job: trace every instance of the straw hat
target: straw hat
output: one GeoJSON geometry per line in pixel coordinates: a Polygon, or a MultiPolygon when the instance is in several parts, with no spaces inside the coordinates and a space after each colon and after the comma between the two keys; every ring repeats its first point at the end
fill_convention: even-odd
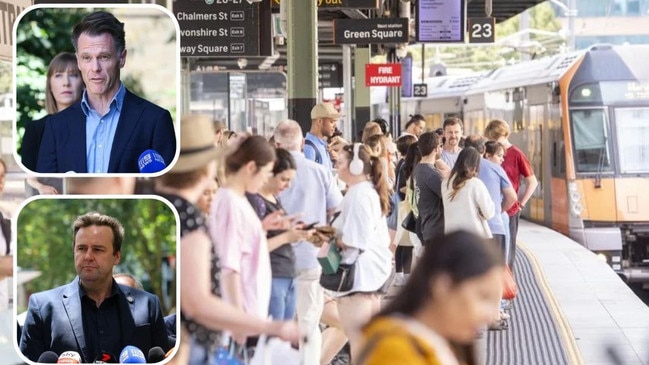
{"type": "Polygon", "coordinates": [[[192,114],[181,117],[181,148],[179,158],[170,173],[180,173],[187,172],[199,169],[211,162],[217,160],[220,154],[219,150],[214,144],[214,128],[212,119],[207,115],[192,114]]]}

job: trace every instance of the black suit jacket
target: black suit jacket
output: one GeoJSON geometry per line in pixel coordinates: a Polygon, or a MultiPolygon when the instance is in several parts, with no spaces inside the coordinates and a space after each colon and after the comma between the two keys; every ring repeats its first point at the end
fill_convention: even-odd
{"type": "MultiPolygon", "coordinates": [[[[46,351],[53,351],[59,355],[66,351],[76,351],[81,355],[83,363],[90,363],[94,360],[88,352],[84,335],[79,292],[79,280],[77,276],[71,283],[43,292],[32,294],[29,301],[28,311],[23,328],[20,343],[20,350],[28,358],[33,361],[37,361],[40,355],[46,351]]],[[[146,355],[151,347],[160,346],[165,352],[170,348],[163,317],[158,298],[152,294],[125,286],[119,285],[121,292],[119,298],[119,304],[121,327],[122,348],[128,345],[136,346],[146,355]]],[[[113,280],[113,285],[117,285],[113,280]]]]}
{"type": "MultiPolygon", "coordinates": [[[[173,122],[168,111],[126,90],[121,112],[114,138],[108,168],[108,173],[139,173],[138,158],[145,150],[150,149],[157,151],[163,158],[166,164],[170,165],[176,153],[176,140],[173,122]]],[[[52,115],[46,121],[40,149],[38,153],[37,172],[46,173],[65,173],[71,171],[82,173],[87,173],[86,134],[86,117],[81,108],[81,100],[60,112],[52,115]]]]}
{"type": "Polygon", "coordinates": [[[50,117],[48,115],[40,119],[32,121],[26,124],[22,142],[20,154],[21,154],[21,161],[25,167],[32,171],[36,171],[38,155],[45,126],[46,120],[50,117]]]}

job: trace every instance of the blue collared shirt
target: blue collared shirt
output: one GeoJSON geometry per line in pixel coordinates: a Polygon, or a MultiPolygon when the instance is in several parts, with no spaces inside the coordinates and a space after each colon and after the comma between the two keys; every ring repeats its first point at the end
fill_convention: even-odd
{"type": "Polygon", "coordinates": [[[121,113],[126,91],[124,85],[120,83],[120,87],[110,103],[109,110],[105,115],[101,115],[91,107],[87,100],[87,94],[84,90],[81,103],[82,110],[86,116],[86,139],[87,173],[107,173],[113,142],[121,113]]]}
{"type": "MultiPolygon", "coordinates": [[[[319,152],[321,156],[322,160],[321,164],[326,167],[329,171],[333,170],[332,162],[327,147],[328,147],[327,142],[308,132],[307,131],[305,139],[309,140],[314,143],[319,152]]],[[[313,148],[309,145],[304,144],[304,155],[308,160],[316,161],[316,153],[313,148]]]]}
{"type": "MultiPolygon", "coordinates": [[[[296,163],[296,176],[289,187],[277,196],[287,214],[301,214],[299,219],[306,224],[317,223],[317,225],[327,225],[327,211],[338,207],[342,200],[342,195],[331,172],[313,161],[309,161],[302,153],[295,151],[290,151],[296,163]]],[[[313,269],[318,267],[317,254],[318,249],[312,243],[301,241],[293,245],[295,256],[295,268],[299,271],[313,269]]]]}

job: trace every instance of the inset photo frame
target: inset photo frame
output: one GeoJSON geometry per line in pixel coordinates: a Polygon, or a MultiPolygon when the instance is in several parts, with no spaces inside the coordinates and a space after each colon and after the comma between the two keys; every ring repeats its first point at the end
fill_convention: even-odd
{"type": "Polygon", "coordinates": [[[144,358],[145,362],[157,362],[175,351],[179,322],[175,314],[179,309],[179,271],[176,265],[179,252],[180,227],[178,213],[166,199],[152,195],[126,196],[97,196],[60,197],[56,198],[32,197],[22,206],[14,225],[17,235],[16,242],[14,286],[15,330],[14,344],[17,352],[25,361],[51,363],[67,356],[81,363],[92,363],[96,361],[125,362],[118,359],[144,358]]]}
{"type": "Polygon", "coordinates": [[[98,3],[93,6],[42,4],[27,8],[14,22],[14,70],[16,117],[14,128],[16,161],[25,171],[50,175],[70,173],[98,176],[129,174],[145,176],[159,176],[171,168],[179,156],[180,84],[179,28],[177,20],[167,8],[151,4],[113,4],[102,7],[98,3]]]}

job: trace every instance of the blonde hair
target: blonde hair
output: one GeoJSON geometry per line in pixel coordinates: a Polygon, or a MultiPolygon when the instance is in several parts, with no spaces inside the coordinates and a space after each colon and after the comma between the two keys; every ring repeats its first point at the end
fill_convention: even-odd
{"type": "Polygon", "coordinates": [[[503,120],[497,119],[493,119],[495,120],[490,121],[485,129],[484,134],[485,137],[490,140],[497,140],[502,137],[507,138],[510,133],[510,129],[508,123],[503,120]]]}
{"type": "Polygon", "coordinates": [[[370,121],[365,124],[362,134],[361,141],[364,144],[366,144],[369,137],[374,136],[372,135],[382,134],[381,128],[379,124],[375,122],[370,121]]]}

